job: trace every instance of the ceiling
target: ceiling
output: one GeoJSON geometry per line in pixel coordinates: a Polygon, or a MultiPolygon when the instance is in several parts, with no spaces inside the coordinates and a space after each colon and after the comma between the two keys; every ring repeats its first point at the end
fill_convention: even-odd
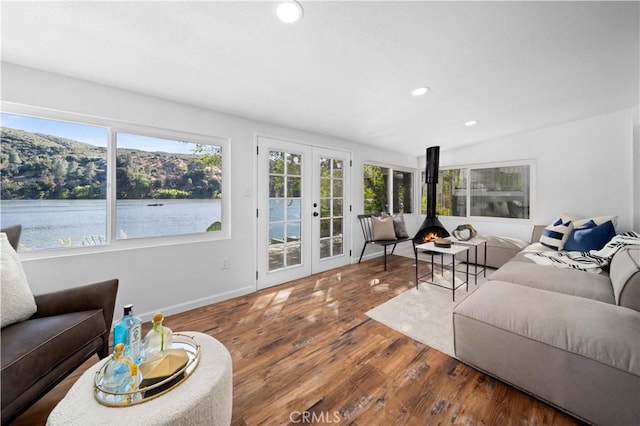
{"type": "Polygon", "coordinates": [[[305,17],[297,24],[283,24],[275,18],[273,2],[162,1],[158,2],[2,2],[2,60],[222,112],[306,130],[415,155],[423,155],[425,146],[438,145],[445,149],[637,106],[640,98],[640,2],[331,2],[301,1],[305,17]],[[413,97],[410,91],[423,85],[431,88],[425,96],[413,97]],[[479,122],[473,128],[462,125],[471,119],[479,122]]]}

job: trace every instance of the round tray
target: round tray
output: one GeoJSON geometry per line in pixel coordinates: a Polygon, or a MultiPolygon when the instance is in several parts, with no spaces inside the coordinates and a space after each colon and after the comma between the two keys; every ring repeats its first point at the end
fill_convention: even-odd
{"type": "Polygon", "coordinates": [[[170,376],[163,380],[152,385],[136,389],[137,390],[126,392],[113,392],[103,388],[102,386],[105,368],[108,362],[103,364],[99,371],[96,372],[94,380],[94,397],[101,404],[112,407],[121,407],[134,405],[149,401],[170,391],[186,380],[193,372],[198,364],[200,356],[200,345],[194,337],[185,334],[177,333],[172,334],[172,344],[171,349],[184,349],[189,358],[185,366],[170,376]]]}

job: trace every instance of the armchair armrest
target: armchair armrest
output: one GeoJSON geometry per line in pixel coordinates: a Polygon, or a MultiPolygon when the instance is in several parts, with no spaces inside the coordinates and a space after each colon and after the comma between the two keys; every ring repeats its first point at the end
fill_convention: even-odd
{"type": "Polygon", "coordinates": [[[37,307],[37,311],[31,318],[38,318],[73,312],[97,309],[102,309],[107,330],[110,331],[114,313],[118,284],[119,283],[117,279],[110,280],[82,286],[54,292],[37,295],[34,296],[37,307]]]}

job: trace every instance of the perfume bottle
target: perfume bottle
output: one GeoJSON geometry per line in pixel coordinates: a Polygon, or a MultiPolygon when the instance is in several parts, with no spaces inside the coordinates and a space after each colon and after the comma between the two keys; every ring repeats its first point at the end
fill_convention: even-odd
{"type": "Polygon", "coordinates": [[[118,343],[115,347],[111,358],[105,366],[103,379],[101,385],[106,391],[114,393],[106,397],[113,402],[119,402],[125,400],[135,400],[142,396],[138,393],[128,393],[137,390],[142,380],[142,376],[138,369],[138,365],[129,358],[124,352],[125,347],[123,343],[118,343]]]}
{"type": "Polygon", "coordinates": [[[132,314],[133,304],[124,305],[124,314],[122,318],[114,327],[114,346],[120,343],[124,344],[124,354],[128,356],[137,364],[141,363],[143,359],[142,328],[142,319],[132,314]]]}
{"type": "Polygon", "coordinates": [[[162,313],[158,312],[153,315],[153,325],[151,330],[146,335],[144,339],[144,349],[145,357],[157,352],[160,352],[170,348],[172,344],[172,331],[169,327],[163,326],[163,317],[162,313]]]}

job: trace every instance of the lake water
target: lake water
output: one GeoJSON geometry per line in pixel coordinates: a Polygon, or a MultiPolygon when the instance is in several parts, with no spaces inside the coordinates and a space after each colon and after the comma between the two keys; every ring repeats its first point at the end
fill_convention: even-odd
{"type": "MultiPolygon", "coordinates": [[[[20,223],[23,227],[21,239],[21,250],[59,247],[62,243],[78,246],[103,242],[106,234],[106,200],[1,200],[0,205],[0,223],[2,227],[20,223]]],[[[128,238],[151,237],[204,232],[213,223],[221,220],[221,200],[118,200],[117,205],[117,217],[116,238],[128,238]],[[154,202],[162,205],[150,206],[154,202]]]]}

